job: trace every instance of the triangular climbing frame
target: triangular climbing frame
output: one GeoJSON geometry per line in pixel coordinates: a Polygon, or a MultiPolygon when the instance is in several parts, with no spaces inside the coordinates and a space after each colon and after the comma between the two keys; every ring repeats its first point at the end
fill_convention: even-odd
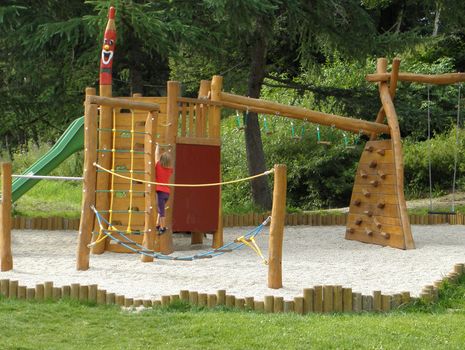
{"type": "Polygon", "coordinates": [[[368,243],[404,249],[414,248],[412,236],[403,194],[403,186],[399,186],[396,170],[396,161],[392,145],[392,140],[368,141],[362,154],[357,171],[351,199],[346,234],[346,239],[355,240],[368,243]]]}

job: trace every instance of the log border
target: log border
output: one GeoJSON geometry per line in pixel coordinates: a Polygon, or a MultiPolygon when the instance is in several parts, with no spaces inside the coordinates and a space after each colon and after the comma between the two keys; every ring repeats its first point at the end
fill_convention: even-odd
{"type": "MultiPolygon", "coordinates": [[[[12,217],[12,229],[56,230],[79,230],[79,219],[70,219],[58,217],[38,218],[31,218],[19,216],[12,217]]],[[[347,213],[339,214],[292,213],[285,214],[285,226],[298,226],[302,225],[313,226],[345,226],[347,221],[347,213]]],[[[410,225],[439,225],[443,224],[458,225],[465,225],[465,214],[458,213],[454,215],[429,215],[409,214],[410,225]]],[[[271,213],[247,213],[245,214],[223,214],[223,227],[252,226],[257,226],[263,222],[271,213]]]]}
{"type": "Polygon", "coordinates": [[[376,290],[370,295],[364,295],[339,285],[314,286],[313,288],[304,288],[302,294],[290,299],[285,299],[280,296],[266,295],[261,301],[251,296],[245,297],[239,297],[229,294],[223,289],[211,294],[196,291],[182,290],[177,294],[163,295],[159,298],[149,299],[137,299],[118,294],[99,288],[97,284],[85,285],[74,283],[57,287],[51,280],[31,286],[21,285],[18,280],[0,279],[0,296],[4,298],[44,301],[44,300],[57,301],[61,299],[70,299],[85,303],[93,303],[103,305],[118,305],[125,308],[131,308],[142,307],[146,308],[167,307],[172,304],[182,302],[197,307],[211,308],[222,307],[241,310],[269,313],[293,313],[301,315],[316,313],[324,313],[328,314],[337,313],[387,312],[401,308],[419,301],[431,304],[437,302],[439,288],[444,284],[455,284],[465,273],[465,263],[459,263],[454,265],[453,269],[442,279],[423,287],[419,297],[412,297],[410,292],[406,291],[389,295],[376,290]]]}

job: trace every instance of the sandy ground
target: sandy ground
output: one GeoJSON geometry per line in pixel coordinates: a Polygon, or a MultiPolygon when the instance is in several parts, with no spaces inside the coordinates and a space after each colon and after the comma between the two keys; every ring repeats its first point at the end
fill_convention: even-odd
{"type": "MultiPolygon", "coordinates": [[[[25,285],[32,287],[37,283],[52,281],[58,286],[74,283],[97,284],[108,291],[129,297],[149,299],[171,294],[177,294],[182,289],[213,294],[217,289],[226,289],[228,294],[233,294],[239,297],[252,296],[260,300],[265,295],[276,295],[290,298],[301,295],[302,289],[317,285],[336,284],[352,288],[354,292],[370,294],[376,289],[388,294],[409,291],[415,296],[419,294],[423,286],[430,284],[452,270],[454,263],[465,263],[465,226],[412,226],[417,249],[405,251],[344,240],[345,227],[339,226],[314,227],[304,226],[286,227],[285,234],[283,264],[283,288],[278,290],[267,289],[267,268],[253,251],[246,248],[214,258],[190,262],[157,260],[153,263],[141,263],[137,255],[108,253],[91,257],[91,269],[81,272],[75,271],[76,231],[41,231],[29,230],[13,231],[13,247],[14,271],[0,273],[0,278],[14,279],[25,285]]],[[[190,237],[176,236],[175,241],[176,255],[191,255],[208,248],[211,241],[206,239],[203,246],[190,247],[190,237]]],[[[225,243],[247,232],[252,228],[226,228],[225,233],[225,243]]],[[[267,257],[268,226],[257,241],[267,257]]]]}

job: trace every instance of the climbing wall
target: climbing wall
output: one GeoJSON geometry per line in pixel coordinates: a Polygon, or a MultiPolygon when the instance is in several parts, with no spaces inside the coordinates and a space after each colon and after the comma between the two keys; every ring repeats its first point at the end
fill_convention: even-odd
{"type": "MultiPolygon", "coordinates": [[[[111,223],[120,229],[127,230],[133,233],[127,235],[127,237],[136,242],[142,244],[145,221],[145,186],[142,182],[136,181],[139,179],[143,180],[145,175],[144,151],[144,135],[147,112],[136,111],[133,119],[131,111],[122,109],[116,111],[115,122],[114,129],[118,130],[114,136],[115,162],[114,168],[116,172],[120,173],[126,176],[131,176],[131,168],[133,177],[132,186],[133,193],[131,200],[130,195],[127,191],[131,188],[131,181],[117,177],[113,178],[113,192],[109,194],[112,198],[110,200],[112,212],[109,216],[111,223]],[[131,133],[123,131],[132,129],[137,133],[131,139],[131,133]],[[130,150],[133,150],[133,159],[131,162],[131,155],[130,150]],[[128,214],[131,209],[131,215],[128,214]]],[[[164,128],[166,124],[166,98],[138,97],[131,98],[137,101],[158,103],[160,106],[160,111],[157,118],[158,124],[157,130],[159,134],[154,135],[154,142],[164,143],[164,128]]],[[[106,250],[117,252],[125,252],[130,253],[131,251],[112,240],[106,240],[106,250]]]]}
{"type": "Polygon", "coordinates": [[[406,250],[406,238],[412,240],[410,228],[408,220],[405,210],[405,206],[401,203],[404,199],[402,186],[398,186],[398,178],[391,140],[368,141],[361,157],[357,171],[351,199],[345,239],[356,240],[368,243],[394,247],[406,250]]]}

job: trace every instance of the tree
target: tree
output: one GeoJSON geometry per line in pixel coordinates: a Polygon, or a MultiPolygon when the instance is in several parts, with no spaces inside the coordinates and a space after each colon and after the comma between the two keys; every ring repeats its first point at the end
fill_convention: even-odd
{"type": "MultiPolygon", "coordinates": [[[[211,54],[219,62],[231,62],[232,58],[241,59],[244,63],[238,76],[243,76],[247,71],[247,85],[234,87],[250,97],[259,98],[265,78],[272,78],[277,75],[284,74],[291,77],[299,74],[302,67],[324,60],[335,50],[348,55],[360,55],[371,47],[375,33],[371,19],[366,11],[355,1],[336,2],[320,1],[309,2],[297,0],[282,1],[278,0],[256,0],[252,1],[238,0],[209,1],[205,0],[203,4],[213,21],[206,24],[210,26],[209,32],[216,32],[216,44],[211,54]]],[[[249,174],[252,175],[264,171],[266,166],[257,114],[249,112],[244,119],[246,148],[249,174]]],[[[264,208],[271,208],[271,196],[266,177],[252,181],[252,193],[254,202],[264,208]]],[[[204,55],[205,46],[200,52],[198,48],[185,42],[192,50],[204,55]]],[[[219,69],[224,68],[220,64],[219,69]]]]}
{"type": "MultiPolygon", "coordinates": [[[[55,0],[40,0],[32,2],[25,0],[9,0],[0,5],[0,63],[2,87],[0,107],[3,112],[3,122],[0,128],[0,140],[10,150],[19,145],[25,145],[30,138],[37,142],[53,140],[62,132],[68,123],[82,114],[82,103],[84,87],[97,85],[101,39],[106,22],[109,2],[72,0],[66,2],[55,0]]],[[[175,44],[176,33],[185,31],[182,22],[170,15],[170,1],[149,2],[145,1],[118,0],[112,2],[117,9],[118,38],[115,63],[115,95],[141,92],[154,94],[154,90],[162,90],[169,75],[168,64],[169,53],[175,44]]]]}

